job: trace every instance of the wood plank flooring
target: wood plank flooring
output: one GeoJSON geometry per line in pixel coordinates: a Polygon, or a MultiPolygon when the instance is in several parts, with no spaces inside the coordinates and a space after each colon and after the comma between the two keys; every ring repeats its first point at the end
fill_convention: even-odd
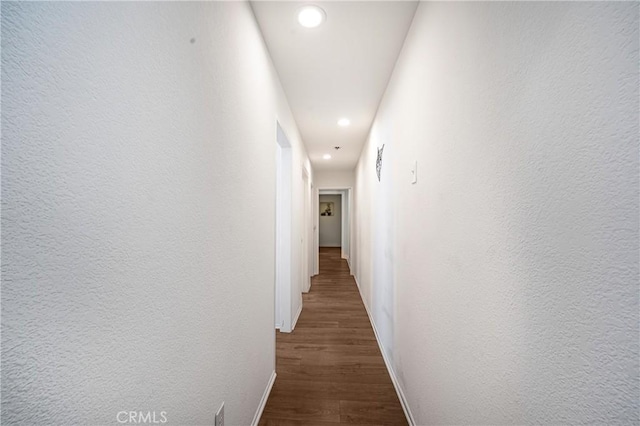
{"type": "Polygon", "coordinates": [[[259,424],[267,426],[292,426],[296,425],[315,426],[343,424],[374,425],[407,425],[406,419],[377,344],[374,333],[354,280],[350,275],[347,263],[340,259],[340,248],[320,248],[320,274],[312,279],[311,291],[303,296],[303,310],[293,333],[277,333],[276,344],[276,367],[277,377],[259,424]]]}

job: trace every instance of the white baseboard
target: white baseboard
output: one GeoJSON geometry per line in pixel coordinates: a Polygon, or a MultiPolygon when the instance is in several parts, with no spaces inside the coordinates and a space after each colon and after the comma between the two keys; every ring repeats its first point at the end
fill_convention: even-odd
{"type": "Polygon", "coordinates": [[[385,350],[380,340],[378,331],[368,306],[361,293],[359,284],[354,276],[360,295],[371,324],[381,353],[395,389],[408,422],[410,426],[416,426],[416,423],[410,409],[406,398],[404,392],[396,375],[390,359],[389,359],[385,350]]]}
{"type": "Polygon", "coordinates": [[[291,331],[293,331],[294,330],[300,315],[302,311],[303,307],[302,303],[301,302],[299,309],[294,318],[292,322],[291,331]]]}
{"type": "Polygon", "coordinates": [[[253,420],[251,424],[253,426],[257,426],[259,422],[269,397],[272,388],[276,378],[276,373],[274,369],[271,376],[266,388],[264,392],[257,410],[254,416],[253,420]]]}

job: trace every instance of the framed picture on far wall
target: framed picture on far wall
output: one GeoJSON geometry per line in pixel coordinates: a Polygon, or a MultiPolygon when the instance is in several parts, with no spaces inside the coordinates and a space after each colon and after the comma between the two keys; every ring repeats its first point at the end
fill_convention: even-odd
{"type": "Polygon", "coordinates": [[[320,216],[334,216],[334,202],[321,202],[319,203],[320,211],[320,216]]]}

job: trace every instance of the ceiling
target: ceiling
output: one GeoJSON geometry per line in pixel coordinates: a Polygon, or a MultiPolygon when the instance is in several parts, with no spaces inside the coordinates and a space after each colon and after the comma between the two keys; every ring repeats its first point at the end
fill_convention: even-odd
{"type": "Polygon", "coordinates": [[[307,2],[289,1],[255,1],[251,4],[278,73],[313,166],[315,170],[349,170],[355,167],[372,122],[409,28],[418,3],[411,1],[344,1],[312,2],[326,11],[326,21],[317,28],[304,28],[297,21],[297,12],[307,2]],[[340,128],[336,122],[343,117],[350,119],[352,125],[340,128]],[[323,154],[333,155],[331,160],[323,160],[323,154]],[[337,152],[335,146],[342,147],[337,152]]]}

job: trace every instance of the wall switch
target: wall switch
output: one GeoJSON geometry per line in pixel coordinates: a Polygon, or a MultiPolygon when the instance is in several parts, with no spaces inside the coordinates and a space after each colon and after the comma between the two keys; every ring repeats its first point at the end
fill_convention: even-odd
{"type": "Polygon", "coordinates": [[[417,183],[417,161],[416,161],[414,162],[413,162],[411,170],[411,183],[413,184],[417,183]]]}
{"type": "Polygon", "coordinates": [[[224,402],[223,402],[215,416],[215,426],[224,426],[224,402]]]}

